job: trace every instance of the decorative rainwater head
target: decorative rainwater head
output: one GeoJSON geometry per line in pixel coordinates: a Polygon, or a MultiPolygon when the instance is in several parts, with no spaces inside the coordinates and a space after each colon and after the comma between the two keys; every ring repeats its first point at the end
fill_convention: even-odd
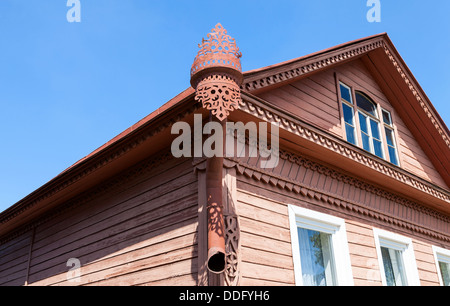
{"type": "Polygon", "coordinates": [[[203,107],[211,111],[212,115],[216,116],[221,121],[225,120],[230,112],[238,108],[241,101],[240,89],[243,79],[241,64],[240,59],[242,55],[236,44],[235,39],[230,37],[227,32],[219,22],[212,31],[207,35],[208,39],[203,39],[199,46],[200,50],[194,60],[191,70],[191,85],[196,91],[196,100],[202,103],[203,107]]]}

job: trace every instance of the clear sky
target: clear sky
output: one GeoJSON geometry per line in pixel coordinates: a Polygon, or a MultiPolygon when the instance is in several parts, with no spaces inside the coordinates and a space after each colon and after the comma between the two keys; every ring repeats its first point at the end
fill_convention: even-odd
{"type": "Polygon", "coordinates": [[[69,23],[66,16],[68,11],[67,0],[0,0],[0,211],[4,210],[53,178],[65,169],[156,109],[189,86],[189,71],[201,40],[219,21],[237,41],[243,55],[242,62],[244,71],[262,67],[298,57],[356,39],[380,33],[387,32],[403,58],[445,122],[450,126],[450,0],[381,0],[381,22],[369,23],[366,17],[368,11],[367,0],[280,0],[276,1],[254,0],[227,1],[145,0],[81,0],[81,22],[69,23]]]}

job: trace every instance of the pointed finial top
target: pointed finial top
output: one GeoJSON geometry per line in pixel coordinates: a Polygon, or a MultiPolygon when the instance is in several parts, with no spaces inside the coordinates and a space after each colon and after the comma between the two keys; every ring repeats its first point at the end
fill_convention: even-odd
{"type": "Polygon", "coordinates": [[[218,23],[207,36],[207,39],[202,39],[202,43],[198,45],[200,49],[194,60],[191,70],[191,85],[196,91],[195,100],[201,102],[204,108],[210,110],[211,114],[221,121],[225,120],[231,111],[239,108],[239,105],[242,101],[240,91],[240,87],[243,81],[243,77],[240,59],[242,55],[239,50],[234,39],[229,36],[222,25],[218,23]]]}
{"type": "Polygon", "coordinates": [[[215,68],[220,67],[238,71],[237,75],[242,74],[242,71],[240,59],[242,55],[237,46],[234,38],[233,38],[227,34],[227,31],[219,22],[207,36],[207,39],[202,38],[202,43],[198,45],[200,49],[194,60],[191,70],[191,79],[196,79],[195,75],[204,70],[211,68],[215,68]]]}

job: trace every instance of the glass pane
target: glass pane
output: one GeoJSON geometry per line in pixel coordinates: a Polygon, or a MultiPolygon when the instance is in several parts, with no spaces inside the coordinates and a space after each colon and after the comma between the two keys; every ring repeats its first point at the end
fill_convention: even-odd
{"type": "Polygon", "coordinates": [[[370,141],[370,139],[368,135],[364,133],[361,133],[362,140],[363,146],[363,148],[367,151],[371,152],[370,141]]]}
{"type": "Polygon", "coordinates": [[[393,146],[395,146],[394,142],[394,138],[393,131],[391,129],[387,128],[385,128],[386,137],[388,145],[395,147],[393,146]]]}
{"type": "Polygon", "coordinates": [[[379,141],[375,139],[373,139],[373,143],[374,151],[375,155],[376,155],[381,158],[383,158],[382,143],[379,141]]]}
{"type": "Polygon", "coordinates": [[[362,113],[358,112],[359,116],[359,122],[361,130],[367,134],[369,134],[367,124],[367,119],[366,121],[367,116],[363,115],[362,113]]]}
{"type": "Polygon", "coordinates": [[[375,139],[381,140],[380,134],[378,126],[378,122],[371,119],[370,120],[371,129],[372,133],[372,137],[377,138],[375,139]]]}
{"type": "Polygon", "coordinates": [[[347,124],[345,124],[346,130],[347,141],[355,145],[356,145],[356,138],[355,136],[354,127],[350,126],[347,124]]]}
{"type": "Polygon", "coordinates": [[[358,107],[375,117],[379,117],[377,115],[376,109],[376,105],[371,101],[364,95],[362,93],[356,92],[356,102],[358,107]]]}
{"type": "Polygon", "coordinates": [[[386,282],[388,286],[407,286],[406,280],[402,258],[402,252],[400,251],[384,247],[381,247],[381,251],[382,255],[384,271],[385,271],[386,282]]]}
{"type": "Polygon", "coordinates": [[[350,89],[346,87],[341,84],[340,83],[341,98],[344,99],[349,102],[352,103],[351,94],[350,89]]]}
{"type": "Polygon", "coordinates": [[[390,146],[388,146],[390,162],[398,166],[399,165],[398,160],[396,154],[396,149],[390,146]]]}
{"type": "Polygon", "coordinates": [[[354,125],[353,113],[353,109],[349,106],[344,103],[342,103],[343,107],[344,118],[345,122],[351,125],[354,125]]]}
{"type": "Polygon", "coordinates": [[[331,244],[331,235],[312,230],[302,228],[298,228],[299,245],[301,265],[303,284],[306,286],[331,286],[336,285],[335,280],[335,272],[333,254],[331,244]]]}
{"type": "Polygon", "coordinates": [[[439,265],[443,282],[444,286],[450,286],[450,264],[448,263],[443,262],[439,262],[439,265]]]}
{"type": "Polygon", "coordinates": [[[390,113],[387,111],[384,110],[382,111],[383,117],[384,124],[385,123],[389,125],[392,126],[392,123],[390,113]]]}

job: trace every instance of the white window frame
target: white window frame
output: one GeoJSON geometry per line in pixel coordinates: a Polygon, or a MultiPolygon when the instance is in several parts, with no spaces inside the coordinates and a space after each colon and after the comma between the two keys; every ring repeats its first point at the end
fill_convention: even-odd
{"type": "Polygon", "coordinates": [[[356,146],[363,149],[368,152],[377,157],[385,160],[394,165],[399,167],[401,166],[400,155],[400,151],[397,134],[397,130],[393,121],[392,112],[381,107],[379,103],[378,103],[362,90],[358,90],[353,86],[347,85],[346,81],[339,80],[339,96],[341,111],[341,122],[343,129],[342,135],[347,142],[353,144],[349,141],[346,129],[346,125],[349,125],[345,120],[344,110],[342,104],[352,108],[352,112],[354,124],[353,128],[354,130],[354,135],[356,146]],[[370,114],[358,106],[356,99],[357,92],[359,92],[375,105],[376,109],[376,116],[370,114]],[[381,157],[375,153],[373,132],[370,122],[371,119],[377,122],[378,130],[380,137],[381,138],[376,140],[381,142],[381,157]],[[393,140],[394,146],[388,146],[385,128],[387,128],[393,132],[393,140]],[[350,96],[352,101],[347,101],[342,97],[341,86],[349,90],[350,90],[350,96]],[[391,147],[395,149],[397,164],[391,163],[389,152],[389,147],[391,147]],[[359,113],[363,115],[368,129],[368,134],[362,131],[359,113]],[[369,137],[369,150],[364,149],[363,133],[369,137]],[[386,111],[389,115],[391,124],[384,123],[383,111],[386,111]]]}
{"type": "MultiPolygon", "coordinates": [[[[352,111],[353,126],[353,137],[355,140],[355,144],[353,145],[359,146],[357,120],[355,114],[355,109],[353,99],[353,92],[352,88],[341,82],[338,83],[350,91],[350,101],[345,100],[342,96],[342,92],[340,91],[340,96],[341,104],[344,104],[349,107],[350,107],[352,111]]],[[[342,105],[341,105],[342,111],[342,115],[344,127],[343,129],[345,134],[345,140],[350,143],[348,140],[347,130],[345,125],[351,125],[347,123],[346,124],[345,119],[344,110],[342,105]]],[[[340,86],[339,89],[340,90],[340,86]]]]}
{"type": "Polygon", "coordinates": [[[397,166],[400,166],[399,151],[397,143],[396,135],[392,118],[392,116],[391,112],[383,108],[381,108],[381,114],[382,118],[380,119],[382,122],[382,127],[388,129],[392,131],[393,142],[393,146],[389,145],[387,139],[387,135],[385,135],[386,141],[386,146],[388,151],[386,152],[385,159],[391,163],[397,166]],[[397,165],[391,162],[390,159],[389,147],[391,147],[395,149],[396,158],[397,162],[397,165]],[[385,112],[389,115],[390,121],[392,123],[389,124],[385,122],[384,123],[384,119],[383,112],[385,112]]]}
{"type": "Polygon", "coordinates": [[[344,101],[348,103],[353,107],[353,101],[352,92],[352,88],[344,83],[343,82],[339,82],[340,84],[341,85],[347,89],[348,89],[350,93],[350,97],[351,101],[348,101],[343,98],[342,99],[342,94],[340,91],[340,96],[342,101],[344,101]]]}
{"type": "Polygon", "coordinates": [[[297,286],[302,286],[303,284],[299,246],[298,233],[297,229],[298,227],[311,229],[326,233],[331,235],[332,248],[334,257],[336,277],[336,286],[352,286],[354,285],[349,252],[347,238],[345,223],[343,219],[293,205],[288,205],[291,240],[295,278],[295,282],[297,286]]]}
{"type": "Polygon", "coordinates": [[[402,258],[405,271],[407,286],[420,286],[420,281],[415,257],[414,252],[412,241],[410,238],[397,234],[383,230],[375,228],[373,228],[377,253],[379,264],[382,282],[383,286],[387,286],[387,283],[385,274],[383,261],[381,251],[381,246],[403,251],[402,252],[402,258]]]}
{"type": "Polygon", "coordinates": [[[441,272],[439,265],[439,261],[450,263],[450,250],[449,250],[435,246],[432,246],[433,252],[434,257],[437,271],[439,280],[441,286],[444,286],[443,280],[441,272]]]}
{"type": "MultiPolygon", "coordinates": [[[[382,131],[380,129],[380,123],[379,119],[371,115],[359,108],[358,109],[359,131],[362,133],[366,134],[369,138],[369,146],[370,146],[369,150],[365,150],[376,156],[380,158],[385,159],[384,147],[384,143],[382,135],[382,131]],[[375,148],[373,142],[375,138],[378,141],[382,144],[381,148],[381,152],[382,156],[378,156],[375,152],[375,148]],[[372,127],[370,120],[372,120],[377,123],[378,133],[380,137],[380,139],[378,139],[373,136],[373,132],[372,127]],[[362,130],[361,125],[361,118],[359,117],[359,113],[361,113],[364,117],[366,124],[369,135],[362,130]]],[[[364,143],[362,143],[362,147],[365,151],[364,147],[364,143]]],[[[362,135],[361,134],[361,139],[362,139],[362,135]]]]}

